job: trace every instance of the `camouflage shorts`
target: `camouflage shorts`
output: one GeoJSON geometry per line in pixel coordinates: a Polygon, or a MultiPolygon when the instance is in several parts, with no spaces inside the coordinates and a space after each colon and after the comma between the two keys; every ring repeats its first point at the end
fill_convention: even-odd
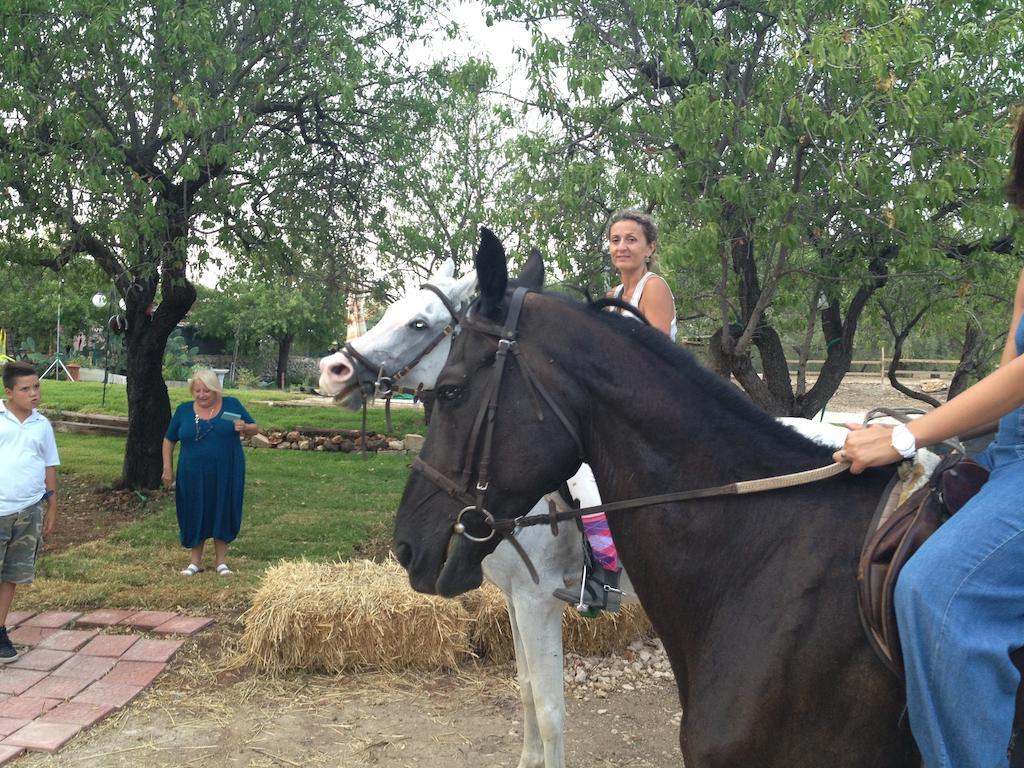
{"type": "Polygon", "coordinates": [[[48,506],[44,499],[15,513],[0,517],[0,581],[18,584],[30,584],[34,578],[36,556],[42,543],[42,527],[44,514],[48,506]]]}

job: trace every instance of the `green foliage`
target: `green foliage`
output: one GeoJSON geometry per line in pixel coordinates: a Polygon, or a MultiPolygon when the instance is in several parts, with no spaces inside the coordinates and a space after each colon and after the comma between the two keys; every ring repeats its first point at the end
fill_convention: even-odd
{"type": "MultiPolygon", "coordinates": [[[[489,0],[496,17],[525,20],[535,35],[528,65],[536,102],[548,121],[545,130],[517,138],[515,150],[522,160],[509,187],[519,202],[518,224],[535,241],[553,243],[561,268],[595,282],[609,276],[601,251],[600,227],[610,210],[630,203],[655,210],[663,226],[660,247],[663,265],[683,314],[710,317],[710,330],[737,321],[744,332],[733,351],[742,360],[752,352],[785,354],[766,331],[778,324],[802,337],[828,318],[814,340],[822,345],[858,323],[864,300],[887,275],[892,282],[927,274],[970,313],[992,311],[982,296],[994,294],[989,262],[999,241],[1016,227],[1001,198],[1014,103],[1024,83],[1019,0],[965,4],[942,0],[914,5],[793,0],[764,4],[722,4],[715,9],[685,0],[594,4],[583,0],[489,0]],[[955,296],[955,279],[966,280],[982,290],[955,296]],[[550,18],[566,19],[569,26],[548,24],[550,18]],[[824,312],[811,312],[824,295],[824,312]]],[[[1019,269],[1020,256],[1003,255],[1003,294],[1010,292],[1004,276],[1019,269]]]]}
{"type": "Polygon", "coordinates": [[[194,358],[198,351],[197,347],[189,347],[180,330],[176,329],[168,339],[165,347],[162,371],[164,379],[170,381],[185,381],[190,377],[194,366],[194,358]]]}
{"type": "Polygon", "coordinates": [[[237,368],[235,378],[235,386],[242,389],[254,388],[259,385],[260,379],[256,374],[247,368],[237,368]]]}

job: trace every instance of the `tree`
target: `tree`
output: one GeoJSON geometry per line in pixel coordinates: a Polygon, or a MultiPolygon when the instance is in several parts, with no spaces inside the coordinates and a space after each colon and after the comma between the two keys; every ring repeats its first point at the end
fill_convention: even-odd
{"type": "Polygon", "coordinates": [[[408,69],[402,53],[423,22],[419,1],[397,4],[343,0],[267,0],[256,5],[224,0],[134,2],[103,6],[81,0],[33,1],[0,12],[0,190],[0,235],[59,241],[59,252],[36,262],[58,268],[79,252],[92,258],[111,279],[126,303],[129,423],[122,482],[130,488],[153,488],[161,482],[160,440],[171,413],[160,370],[165,341],[196,299],[188,269],[210,258],[212,241],[229,248],[273,241],[279,219],[297,229],[304,214],[317,210],[306,199],[281,196],[307,168],[378,165],[419,120],[429,88],[434,76],[408,69]]]}
{"type": "Polygon", "coordinates": [[[295,339],[304,339],[323,349],[344,327],[345,317],[339,306],[331,313],[326,287],[315,273],[303,279],[278,277],[272,283],[237,277],[222,281],[217,292],[203,292],[190,314],[190,320],[203,336],[237,341],[239,349],[251,352],[256,350],[261,340],[272,339],[278,347],[275,381],[279,387],[285,387],[289,356],[295,339]]]}
{"type": "MultiPolygon", "coordinates": [[[[500,16],[525,20],[535,31],[531,62],[536,105],[559,128],[556,144],[562,151],[555,184],[563,190],[592,178],[608,185],[606,198],[655,209],[663,222],[662,256],[678,294],[715,319],[712,354],[723,374],[732,374],[756,402],[773,413],[812,416],[826,403],[850,365],[858,323],[875,292],[902,272],[902,264],[928,260],[932,270],[944,259],[993,250],[1016,225],[1000,199],[1014,102],[1024,75],[1020,58],[1020,10],[1018,2],[955,3],[950,0],[913,4],[790,0],[758,4],[671,1],[491,0],[500,16]],[[804,348],[820,337],[826,361],[814,385],[802,392],[793,388],[782,326],[788,323],[804,348]],[[559,16],[572,22],[568,33],[545,25],[559,16]]],[[[577,222],[596,218],[590,194],[581,198],[577,222]]]]}

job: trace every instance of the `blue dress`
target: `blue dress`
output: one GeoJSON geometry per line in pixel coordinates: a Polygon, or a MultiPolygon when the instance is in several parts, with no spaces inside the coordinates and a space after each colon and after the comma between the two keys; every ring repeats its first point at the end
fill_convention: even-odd
{"type": "Polygon", "coordinates": [[[220,417],[226,412],[238,414],[245,423],[254,423],[253,418],[235,397],[223,397],[219,413],[208,421],[197,418],[192,401],[179,405],[172,418],[165,436],[168,441],[181,443],[176,474],[176,508],[182,546],[191,549],[210,537],[231,543],[237,536],[241,525],[245,474],[245,460],[238,433],[234,428],[234,421],[220,417]]]}

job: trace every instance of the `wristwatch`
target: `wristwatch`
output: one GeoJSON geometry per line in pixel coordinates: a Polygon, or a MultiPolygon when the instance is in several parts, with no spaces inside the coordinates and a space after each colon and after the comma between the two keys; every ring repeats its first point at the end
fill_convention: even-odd
{"type": "Polygon", "coordinates": [[[914,457],[917,451],[916,439],[906,424],[899,424],[892,430],[891,437],[891,445],[903,458],[910,459],[914,457]]]}

